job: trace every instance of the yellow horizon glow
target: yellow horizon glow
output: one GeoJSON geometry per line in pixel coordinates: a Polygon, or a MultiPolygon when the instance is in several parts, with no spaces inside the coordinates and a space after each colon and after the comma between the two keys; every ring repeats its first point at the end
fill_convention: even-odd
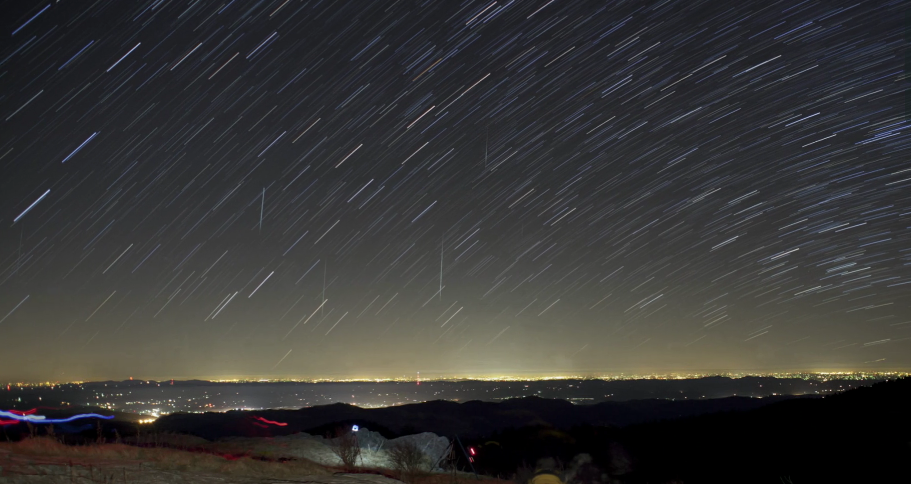
{"type": "MultiPolygon", "coordinates": [[[[762,372],[754,371],[703,372],[695,371],[638,373],[634,372],[570,374],[538,374],[522,375],[500,374],[475,374],[444,376],[425,376],[419,380],[424,383],[468,381],[509,382],[536,381],[589,380],[615,381],[620,380],[694,379],[712,377],[725,377],[734,379],[747,377],[810,378],[852,377],[866,379],[898,378],[911,376],[911,371],[827,370],[795,370],[762,372]]],[[[196,380],[211,383],[364,383],[417,382],[419,377],[391,377],[387,378],[365,377],[332,378],[258,377],[244,377],[193,378],[178,381],[196,380]]],[[[69,382],[8,382],[9,387],[33,387],[71,385],[82,385],[93,381],[80,380],[69,382]]],[[[148,384],[170,382],[171,378],[159,379],[151,379],[144,378],[133,380],[120,380],[124,382],[131,381],[148,384]]]]}

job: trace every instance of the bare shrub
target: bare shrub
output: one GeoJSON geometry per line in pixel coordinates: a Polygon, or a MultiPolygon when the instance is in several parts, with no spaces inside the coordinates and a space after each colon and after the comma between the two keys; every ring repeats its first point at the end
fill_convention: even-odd
{"type": "Polygon", "coordinates": [[[360,447],[355,433],[349,429],[343,428],[336,429],[334,438],[329,439],[328,443],[331,450],[341,461],[346,470],[354,469],[357,465],[357,461],[360,456],[360,447]]]}
{"type": "Polygon", "coordinates": [[[387,450],[388,457],[393,469],[399,474],[399,478],[405,482],[414,482],[415,478],[424,473],[430,470],[428,461],[419,447],[413,440],[401,440],[396,442],[391,443],[387,450]]]}

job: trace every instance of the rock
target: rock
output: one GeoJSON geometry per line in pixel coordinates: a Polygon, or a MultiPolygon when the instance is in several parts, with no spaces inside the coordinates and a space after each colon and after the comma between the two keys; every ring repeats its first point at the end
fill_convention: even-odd
{"type": "Polygon", "coordinates": [[[360,448],[366,450],[374,452],[378,452],[383,449],[387,442],[387,439],[377,432],[370,431],[369,429],[361,428],[357,433],[357,438],[360,448]]]}
{"type": "MultiPolygon", "coordinates": [[[[201,447],[221,453],[234,454],[248,454],[256,457],[306,459],[323,465],[336,466],[342,464],[332,450],[332,440],[319,436],[302,433],[266,438],[254,437],[228,437],[201,447]]],[[[424,455],[432,470],[436,470],[447,456],[450,440],[430,432],[400,437],[396,439],[388,440],[379,433],[361,427],[357,433],[358,444],[361,450],[357,466],[389,468],[390,464],[387,450],[396,442],[409,441],[414,442],[424,455]]]]}

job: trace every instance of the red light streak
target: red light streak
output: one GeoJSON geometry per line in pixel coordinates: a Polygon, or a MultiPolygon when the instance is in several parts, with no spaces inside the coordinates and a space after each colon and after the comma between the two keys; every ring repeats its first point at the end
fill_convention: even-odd
{"type": "Polygon", "coordinates": [[[288,425],[287,423],[279,422],[265,419],[265,418],[254,416],[253,418],[262,422],[269,424],[283,427],[288,425]]]}
{"type": "Polygon", "coordinates": [[[25,415],[29,415],[33,414],[37,412],[38,408],[34,408],[29,410],[23,411],[13,410],[9,410],[10,413],[14,413],[15,414],[24,416],[25,415]]]}

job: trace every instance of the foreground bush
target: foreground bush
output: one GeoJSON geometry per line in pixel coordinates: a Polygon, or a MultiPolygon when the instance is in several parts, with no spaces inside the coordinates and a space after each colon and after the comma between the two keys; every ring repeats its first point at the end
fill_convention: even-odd
{"type": "Polygon", "coordinates": [[[388,457],[392,468],[397,472],[399,479],[409,483],[414,482],[417,477],[430,471],[430,464],[421,450],[415,442],[411,440],[405,440],[392,443],[387,451],[388,457]]]}

